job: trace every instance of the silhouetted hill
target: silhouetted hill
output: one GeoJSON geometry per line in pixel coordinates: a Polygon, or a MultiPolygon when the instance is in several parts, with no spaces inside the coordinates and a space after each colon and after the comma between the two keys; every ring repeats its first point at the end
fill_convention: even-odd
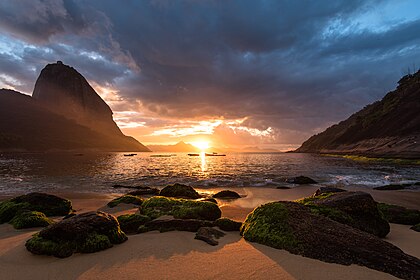
{"type": "Polygon", "coordinates": [[[332,126],[323,132],[313,136],[303,143],[301,147],[296,150],[296,152],[330,153],[347,154],[353,154],[371,156],[415,158],[420,158],[420,70],[417,73],[404,76],[398,83],[397,89],[387,94],[383,99],[365,107],[365,108],[349,117],[348,119],[332,126]]]}
{"type": "Polygon", "coordinates": [[[134,138],[123,135],[112,118],[112,111],[107,105],[76,70],[67,66],[58,63],[48,65],[42,72],[35,88],[36,98],[31,97],[12,90],[0,89],[0,150],[21,150],[34,151],[57,150],[84,150],[121,151],[150,151],[134,138]],[[68,108],[64,105],[69,102],[68,108]]]}
{"type": "Polygon", "coordinates": [[[188,144],[182,141],[181,141],[176,144],[172,145],[149,145],[147,146],[151,151],[156,152],[167,152],[171,153],[180,152],[200,152],[200,149],[190,144],[188,144]]]}
{"type": "Polygon", "coordinates": [[[90,128],[96,131],[123,135],[122,133],[112,118],[113,113],[109,106],[102,99],[89,84],[83,76],[72,67],[65,65],[61,61],[47,65],[41,72],[36,82],[32,97],[52,111],[69,119],[73,120],[82,125],[90,128]]]}

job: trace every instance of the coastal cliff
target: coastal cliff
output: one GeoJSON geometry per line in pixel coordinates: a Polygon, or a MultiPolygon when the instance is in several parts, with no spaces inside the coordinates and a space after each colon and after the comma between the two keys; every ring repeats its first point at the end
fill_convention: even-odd
{"type": "Polygon", "coordinates": [[[410,158],[420,158],[420,70],[417,73],[404,76],[398,83],[398,87],[393,91],[389,92],[383,99],[367,106],[347,119],[330,127],[323,132],[313,136],[303,143],[295,152],[361,155],[371,157],[410,158]]]}
{"type": "Polygon", "coordinates": [[[58,62],[46,66],[42,71],[35,86],[33,97],[12,90],[0,89],[0,151],[36,151],[59,150],[83,150],[106,151],[151,151],[135,139],[124,135],[113,120],[112,111],[102,98],[96,93],[83,76],[73,68],[58,62]]]}

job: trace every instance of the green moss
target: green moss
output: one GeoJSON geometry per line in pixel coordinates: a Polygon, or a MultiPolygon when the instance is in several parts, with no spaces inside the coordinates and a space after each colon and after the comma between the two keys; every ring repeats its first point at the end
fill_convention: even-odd
{"type": "Polygon", "coordinates": [[[3,223],[8,222],[20,211],[28,208],[30,204],[24,203],[16,203],[9,201],[11,200],[8,200],[0,202],[0,224],[3,223]]]}
{"type": "Polygon", "coordinates": [[[114,199],[107,204],[108,206],[108,207],[112,208],[120,204],[121,203],[130,204],[141,205],[143,201],[143,199],[137,196],[126,194],[128,195],[124,195],[115,199],[114,199]]]}
{"type": "Polygon", "coordinates": [[[215,221],[215,226],[219,227],[221,230],[228,231],[239,231],[242,225],[242,223],[226,218],[220,218],[215,221]]]}
{"type": "Polygon", "coordinates": [[[288,223],[288,209],[280,202],[273,202],[258,207],[251,212],[247,217],[241,228],[241,235],[248,241],[255,242],[276,248],[290,250],[294,252],[299,251],[301,247],[301,245],[294,235],[288,223]]]}
{"type": "Polygon", "coordinates": [[[162,196],[168,197],[187,198],[196,199],[202,197],[191,187],[186,185],[175,183],[177,184],[167,186],[161,190],[159,195],[162,196]]]}
{"type": "Polygon", "coordinates": [[[113,246],[109,239],[106,235],[96,234],[91,234],[85,239],[83,243],[78,246],[77,251],[83,253],[91,253],[96,252],[110,248],[113,246]]]}
{"type": "Polygon", "coordinates": [[[44,255],[49,255],[61,258],[63,258],[71,256],[77,245],[73,242],[68,242],[60,243],[50,240],[44,239],[37,234],[36,234],[25,243],[26,248],[30,251],[35,254],[44,255]]]}
{"type": "Polygon", "coordinates": [[[119,228],[117,229],[119,230],[113,230],[107,234],[107,235],[109,239],[112,244],[120,244],[126,241],[128,238],[123,231],[119,228]]]}
{"type": "Polygon", "coordinates": [[[389,204],[383,203],[377,203],[378,210],[379,210],[385,220],[392,223],[402,224],[409,225],[413,225],[419,223],[420,223],[420,211],[411,209],[407,209],[403,207],[396,205],[389,204]]]}
{"type": "Polygon", "coordinates": [[[351,225],[354,222],[352,217],[348,214],[338,209],[322,205],[318,205],[313,202],[315,201],[325,199],[337,193],[324,193],[317,196],[312,196],[300,199],[295,201],[296,202],[309,207],[310,211],[315,214],[325,216],[329,218],[338,222],[351,225]]]}
{"type": "Polygon", "coordinates": [[[154,219],[164,215],[171,215],[176,218],[183,219],[191,219],[214,220],[220,218],[221,214],[219,207],[215,204],[211,202],[201,201],[196,201],[184,199],[179,199],[157,196],[145,200],[141,206],[141,213],[154,219]]]}
{"type": "Polygon", "coordinates": [[[120,225],[122,231],[126,233],[136,233],[139,227],[147,222],[151,220],[151,218],[147,216],[143,215],[135,214],[125,214],[127,215],[122,215],[118,217],[117,218],[120,225]]]}
{"type": "Polygon", "coordinates": [[[37,227],[44,227],[49,225],[53,223],[53,221],[45,216],[43,213],[35,211],[25,211],[18,213],[10,222],[14,227],[15,229],[19,229],[37,227]]]}

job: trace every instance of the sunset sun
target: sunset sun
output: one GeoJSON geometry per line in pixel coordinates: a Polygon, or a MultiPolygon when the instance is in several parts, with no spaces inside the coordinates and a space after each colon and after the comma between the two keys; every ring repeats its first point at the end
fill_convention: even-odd
{"type": "Polygon", "coordinates": [[[196,141],[198,142],[194,142],[191,144],[198,148],[202,151],[203,151],[209,148],[209,142],[205,141],[196,141]]]}

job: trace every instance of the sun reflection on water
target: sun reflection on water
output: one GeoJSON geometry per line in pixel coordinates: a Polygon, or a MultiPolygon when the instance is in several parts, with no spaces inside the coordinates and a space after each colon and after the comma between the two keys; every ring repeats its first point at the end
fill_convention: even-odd
{"type": "Polygon", "coordinates": [[[206,172],[207,170],[207,165],[205,153],[204,151],[200,153],[201,163],[201,172],[206,172]]]}

